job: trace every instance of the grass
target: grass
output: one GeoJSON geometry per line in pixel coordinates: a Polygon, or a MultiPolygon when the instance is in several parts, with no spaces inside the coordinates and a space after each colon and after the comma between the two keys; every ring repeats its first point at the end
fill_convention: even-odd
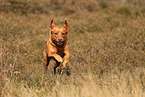
{"type": "Polygon", "coordinates": [[[103,0],[90,0],[86,1],[82,0],[78,1],[74,0],[68,0],[64,3],[60,0],[42,0],[41,2],[38,0],[12,0],[4,1],[2,0],[0,4],[0,38],[1,43],[0,56],[1,62],[0,93],[1,97],[34,97],[43,97],[47,96],[58,97],[65,97],[69,95],[71,97],[127,97],[144,97],[145,95],[145,58],[145,32],[145,13],[144,0],[119,0],[117,1],[113,0],[109,1],[103,0]],[[67,66],[67,68],[70,74],[69,76],[65,73],[62,75],[57,74],[53,75],[52,71],[53,65],[53,61],[51,61],[47,74],[44,74],[44,68],[42,67],[43,59],[42,52],[48,39],[49,27],[50,18],[54,18],[55,25],[63,25],[65,19],[67,19],[69,24],[69,31],[68,36],[69,40],[70,60],[67,66]]]}
{"type": "Polygon", "coordinates": [[[33,88],[28,86],[27,83],[23,82],[15,83],[17,81],[8,79],[5,80],[6,82],[5,86],[3,88],[3,95],[8,96],[32,97],[34,96],[38,97],[42,96],[44,97],[48,96],[55,97],[68,97],[68,95],[72,97],[101,97],[99,96],[106,97],[106,96],[109,97],[115,96],[120,97],[130,97],[128,96],[135,97],[144,97],[145,95],[143,91],[142,81],[145,80],[140,76],[144,76],[143,72],[144,73],[145,72],[143,69],[137,68],[133,73],[129,71],[125,71],[121,73],[117,73],[115,74],[116,71],[111,72],[111,74],[107,75],[105,75],[102,77],[101,78],[97,75],[89,73],[78,76],[72,77],[59,76],[51,76],[54,78],[52,83],[54,83],[55,84],[51,87],[50,88],[50,84],[48,81],[53,79],[51,78],[50,80],[49,78],[46,80],[45,76],[42,74],[41,79],[38,80],[38,82],[33,81],[33,88]],[[7,92],[8,89],[11,92],[7,92]],[[39,83],[40,85],[40,86],[38,85],[39,83]]]}

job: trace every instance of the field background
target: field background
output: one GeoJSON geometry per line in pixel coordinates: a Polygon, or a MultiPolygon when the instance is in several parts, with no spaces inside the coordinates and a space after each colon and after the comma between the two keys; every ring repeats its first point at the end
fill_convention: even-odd
{"type": "Polygon", "coordinates": [[[0,96],[3,97],[145,97],[145,0],[0,0],[0,71],[0,96]],[[46,42],[48,40],[49,26],[50,20],[54,17],[54,25],[63,25],[65,19],[67,19],[69,27],[69,31],[68,36],[69,40],[70,60],[67,66],[67,72],[64,72],[62,76],[58,74],[54,75],[52,71],[54,62],[51,61],[47,74],[44,74],[44,68],[42,67],[43,59],[42,53],[46,42]]]}

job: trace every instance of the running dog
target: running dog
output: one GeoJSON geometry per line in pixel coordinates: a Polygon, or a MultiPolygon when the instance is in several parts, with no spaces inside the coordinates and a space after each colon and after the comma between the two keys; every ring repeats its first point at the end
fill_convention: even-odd
{"type": "Polygon", "coordinates": [[[46,72],[48,67],[48,66],[51,59],[54,59],[56,62],[53,69],[55,75],[56,71],[57,66],[60,70],[61,69],[65,68],[67,63],[68,63],[69,59],[69,55],[68,42],[67,36],[68,32],[68,25],[67,20],[64,20],[64,26],[55,26],[53,23],[53,19],[51,19],[50,26],[49,38],[46,44],[44,51],[43,50],[44,61],[43,65],[45,69],[46,72]]]}

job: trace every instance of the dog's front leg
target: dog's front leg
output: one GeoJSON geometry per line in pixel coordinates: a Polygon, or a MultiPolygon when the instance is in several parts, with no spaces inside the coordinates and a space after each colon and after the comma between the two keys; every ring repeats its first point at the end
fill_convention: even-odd
{"type": "Polygon", "coordinates": [[[65,68],[67,63],[68,63],[69,59],[69,52],[67,52],[64,57],[64,62],[59,66],[60,70],[61,68],[65,68]]]}
{"type": "Polygon", "coordinates": [[[59,56],[59,55],[55,53],[52,53],[47,56],[52,57],[53,57],[59,62],[63,62],[63,58],[62,60],[61,56],[59,56]]]}

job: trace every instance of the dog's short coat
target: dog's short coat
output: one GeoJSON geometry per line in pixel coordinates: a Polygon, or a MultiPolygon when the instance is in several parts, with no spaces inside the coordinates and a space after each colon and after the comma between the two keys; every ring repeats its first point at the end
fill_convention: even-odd
{"type": "Polygon", "coordinates": [[[58,66],[60,70],[61,69],[65,68],[67,63],[68,63],[69,59],[69,55],[68,42],[67,36],[68,32],[68,24],[66,20],[65,19],[64,26],[54,26],[53,21],[53,19],[51,19],[50,26],[49,38],[46,44],[46,46],[43,52],[44,60],[43,67],[44,65],[45,70],[47,70],[50,60],[53,59],[57,62],[56,63],[54,66],[54,74],[56,73],[56,69],[58,66]],[[64,61],[63,59],[64,57],[64,61]]]}

